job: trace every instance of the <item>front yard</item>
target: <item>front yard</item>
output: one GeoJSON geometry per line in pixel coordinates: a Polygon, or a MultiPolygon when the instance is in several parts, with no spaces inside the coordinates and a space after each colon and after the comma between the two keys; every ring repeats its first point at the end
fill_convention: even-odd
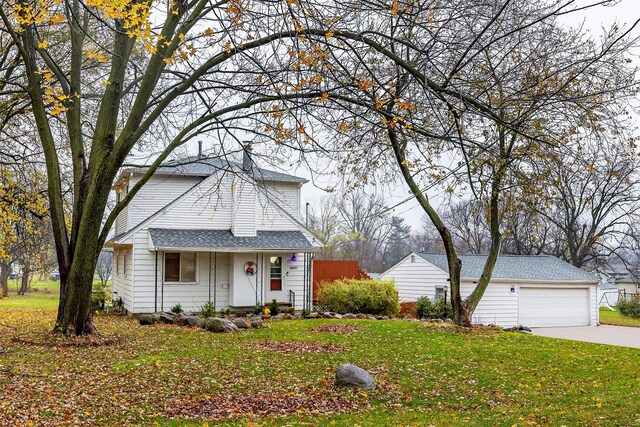
{"type": "Polygon", "coordinates": [[[0,413],[6,425],[143,425],[155,426],[255,425],[336,425],[341,426],[424,425],[447,426],[461,425],[500,426],[524,425],[611,426],[638,425],[640,418],[640,382],[637,366],[640,350],[605,346],[490,330],[471,333],[426,329],[422,324],[398,321],[318,320],[272,322],[269,328],[230,334],[217,334],[175,326],[139,326],[135,319],[100,315],[96,321],[105,339],[100,341],[86,340],[56,341],[47,335],[56,313],[50,308],[18,308],[0,300],[0,413]],[[372,372],[380,387],[371,393],[334,388],[333,381],[334,370],[342,363],[354,363],[372,372]],[[316,329],[326,324],[348,324],[357,328],[341,328],[316,329]]]}

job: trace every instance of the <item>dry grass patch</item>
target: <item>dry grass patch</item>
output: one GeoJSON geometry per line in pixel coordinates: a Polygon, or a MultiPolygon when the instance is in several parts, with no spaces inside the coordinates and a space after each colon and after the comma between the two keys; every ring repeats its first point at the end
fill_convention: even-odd
{"type": "Polygon", "coordinates": [[[317,393],[291,394],[220,395],[202,398],[178,399],[171,401],[163,411],[162,415],[170,418],[187,419],[204,419],[215,420],[240,418],[249,416],[253,418],[266,417],[277,417],[295,414],[332,414],[359,410],[364,404],[339,395],[323,394],[317,393]]]}

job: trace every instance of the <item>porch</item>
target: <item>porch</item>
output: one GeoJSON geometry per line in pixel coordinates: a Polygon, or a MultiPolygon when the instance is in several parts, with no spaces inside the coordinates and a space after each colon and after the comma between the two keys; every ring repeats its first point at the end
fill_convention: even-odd
{"type": "Polygon", "coordinates": [[[228,309],[232,311],[244,312],[253,310],[256,305],[267,305],[275,299],[285,311],[292,308],[299,310],[311,308],[311,264],[313,248],[301,232],[294,231],[272,232],[258,232],[256,237],[239,237],[226,230],[183,230],[149,229],[150,249],[154,254],[156,270],[153,292],[155,310],[169,310],[176,304],[189,311],[199,311],[204,303],[211,302],[217,311],[228,309]]]}

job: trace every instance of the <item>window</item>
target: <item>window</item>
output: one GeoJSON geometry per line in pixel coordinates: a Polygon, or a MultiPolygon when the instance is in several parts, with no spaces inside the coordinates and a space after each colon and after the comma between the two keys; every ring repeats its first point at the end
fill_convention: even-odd
{"type": "Polygon", "coordinates": [[[115,253],[115,257],[116,267],[115,265],[116,270],[116,274],[120,274],[120,264],[119,253],[117,250],[115,253]]]}
{"type": "Polygon", "coordinates": [[[411,255],[410,261],[411,263],[415,263],[415,255],[411,255]]]}
{"type": "Polygon", "coordinates": [[[123,256],[123,273],[126,277],[127,273],[127,256],[126,252],[123,256]]]}
{"type": "Polygon", "coordinates": [[[436,286],[435,291],[435,300],[440,300],[445,298],[445,291],[443,286],[436,286]]]}
{"type": "Polygon", "coordinates": [[[282,257],[270,257],[270,291],[282,291],[282,257]]]}
{"type": "Polygon", "coordinates": [[[197,271],[196,253],[165,253],[164,262],[165,266],[164,271],[164,282],[170,282],[189,283],[196,282],[196,269],[197,271]]]}

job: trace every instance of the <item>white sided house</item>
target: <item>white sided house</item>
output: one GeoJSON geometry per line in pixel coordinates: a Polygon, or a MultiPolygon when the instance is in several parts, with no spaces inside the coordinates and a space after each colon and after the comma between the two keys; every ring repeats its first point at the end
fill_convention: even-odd
{"type": "MultiPolygon", "coordinates": [[[[553,256],[535,256],[501,255],[496,262],[491,281],[473,315],[472,321],[477,324],[495,324],[505,327],[521,325],[532,327],[551,327],[597,325],[599,321],[597,290],[598,280],[592,275],[553,256]]],[[[421,253],[412,253],[381,275],[382,279],[395,281],[402,302],[416,301],[421,295],[433,299],[445,297],[449,284],[448,266],[445,254],[421,253]]],[[[462,262],[461,283],[461,292],[463,299],[470,294],[482,272],[486,255],[459,255],[462,262]]]]}
{"type": "MultiPolygon", "coordinates": [[[[289,304],[298,310],[311,307],[311,256],[321,245],[300,222],[300,190],[306,179],[255,167],[246,153],[242,165],[222,159],[197,156],[172,161],[159,168],[117,217],[114,236],[106,245],[113,248],[114,258],[112,289],[114,299],[120,298],[125,309],[132,313],[147,313],[170,309],[177,304],[187,311],[197,311],[209,300],[217,309],[246,309],[275,300],[289,304]]],[[[147,168],[129,168],[122,172],[114,187],[119,201],[143,175],[147,168]]]]}

